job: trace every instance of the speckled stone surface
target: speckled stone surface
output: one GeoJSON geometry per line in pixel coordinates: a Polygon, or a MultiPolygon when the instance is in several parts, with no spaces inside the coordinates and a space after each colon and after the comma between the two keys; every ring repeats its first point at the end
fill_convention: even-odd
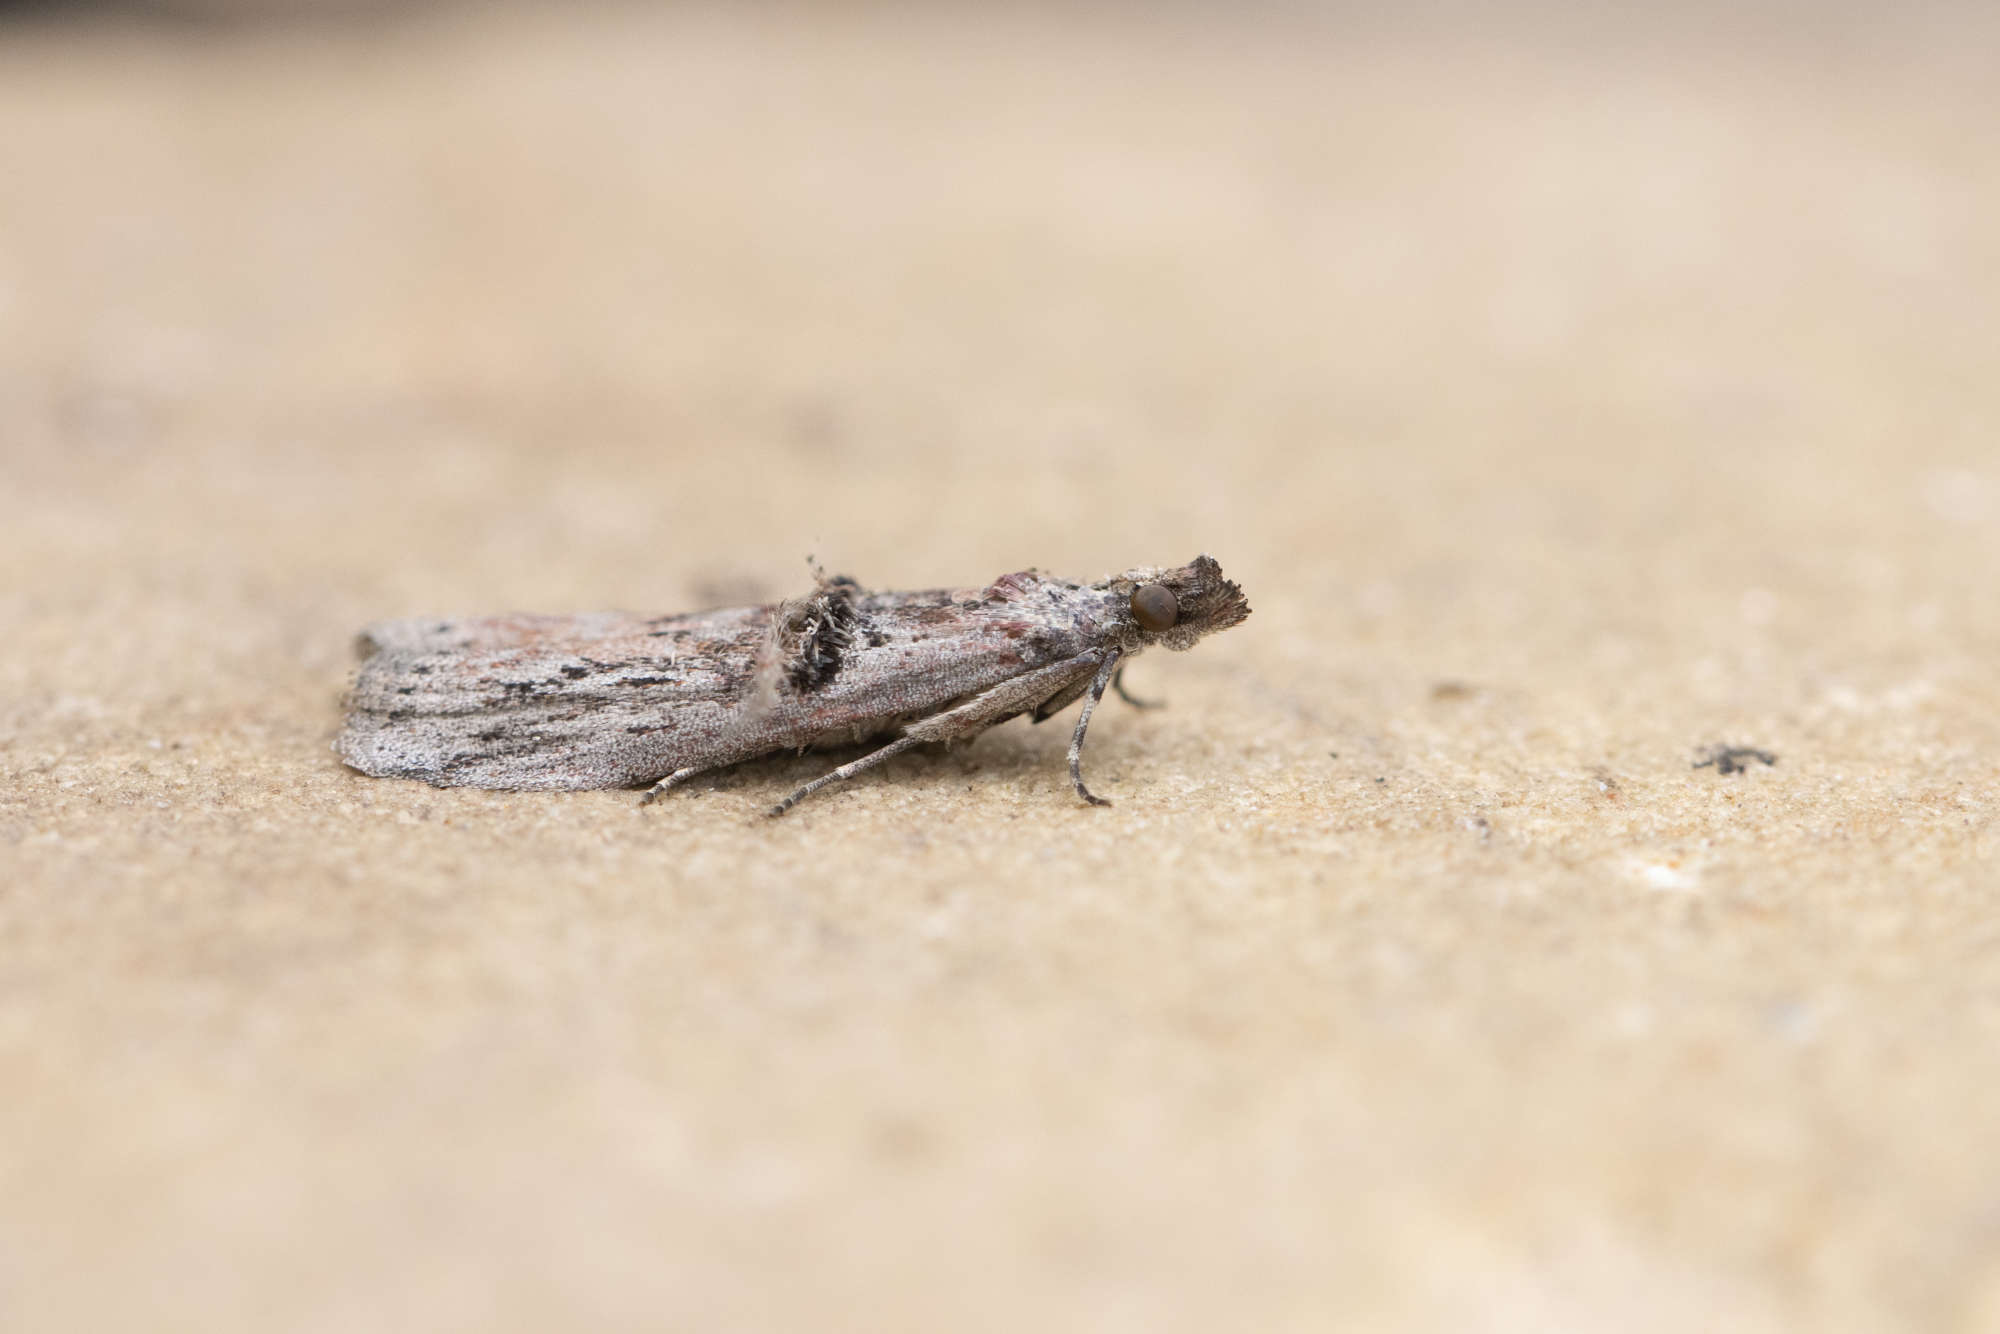
{"type": "Polygon", "coordinates": [[[1549,10],[1269,16],[657,9],[444,12],[371,27],[26,23],[0,30],[0,1316],[19,1330],[1995,1329],[2000,1317],[2000,230],[2000,95],[1979,10],[1583,21],[1549,10]],[[768,824],[752,817],[826,761],[765,760],[642,809],[632,793],[495,794],[357,777],[330,753],[356,629],[398,615],[726,605],[798,591],[809,554],[876,587],[954,586],[1031,564],[1086,578],[1203,549],[1220,558],[1258,613],[1196,654],[1147,656],[1128,681],[1166,710],[1099,709],[1087,762],[1111,809],[1079,807],[1062,768],[1067,729],[1014,723],[950,752],[915,753],[768,824]],[[1735,774],[1694,764],[1724,743],[1772,753],[1735,774]]]}

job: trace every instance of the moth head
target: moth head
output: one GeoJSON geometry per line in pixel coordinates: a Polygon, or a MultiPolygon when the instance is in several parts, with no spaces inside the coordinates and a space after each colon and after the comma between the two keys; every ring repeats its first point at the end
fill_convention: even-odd
{"type": "Polygon", "coordinates": [[[1203,554],[1182,568],[1138,568],[1108,581],[1108,588],[1125,597],[1125,612],[1145,644],[1158,644],[1173,650],[1186,650],[1208,633],[1237,625],[1251,612],[1239,586],[1223,577],[1219,563],[1203,554]]]}

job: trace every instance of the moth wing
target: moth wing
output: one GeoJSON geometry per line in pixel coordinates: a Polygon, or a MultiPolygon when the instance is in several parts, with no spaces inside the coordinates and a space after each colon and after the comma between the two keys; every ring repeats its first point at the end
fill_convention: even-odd
{"type": "Polygon", "coordinates": [[[618,613],[382,622],[363,631],[364,661],[348,699],[347,720],[336,747],[346,764],[371,775],[419,778],[437,785],[513,789],[581,789],[638,785],[732,750],[733,707],[749,678],[768,615],[766,609],[749,608],[687,617],[644,619],[618,613]]]}
{"type": "Polygon", "coordinates": [[[364,658],[383,652],[423,654],[560,648],[588,641],[645,638],[664,626],[670,630],[678,623],[702,621],[705,617],[658,618],[647,619],[616,611],[569,615],[518,614],[471,618],[409,618],[374,622],[363,629],[357,641],[357,653],[364,658]]]}

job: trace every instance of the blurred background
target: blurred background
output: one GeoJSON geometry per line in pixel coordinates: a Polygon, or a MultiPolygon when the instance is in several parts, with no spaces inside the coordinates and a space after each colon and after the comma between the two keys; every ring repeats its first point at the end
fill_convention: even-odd
{"type": "Polygon", "coordinates": [[[149,541],[307,548],[329,574],[400,544],[395,577],[422,579],[447,552],[477,552],[497,596],[574,598],[558,553],[620,558],[629,579],[603,595],[657,606],[692,562],[796,579],[802,533],[873,583],[923,582],[942,562],[940,509],[1005,509],[1003,561],[1088,571],[1210,546],[1288,562],[1323,594],[1459,555],[1410,536],[1412,515],[1454,513],[1503,539],[1468,564],[1579,557],[1594,529],[1727,512],[1761,559],[1785,559],[1755,536],[1771,492],[1814,493],[1802,521],[1832,539],[1880,480],[1843,460],[1894,456],[1902,521],[1951,523],[1990,504],[1985,372],[1992,362],[1985,100],[1991,23],[1976,6],[1510,6],[958,7],[445,6],[189,2],[12,7],[5,36],[4,324],[11,449],[75,481],[80,449],[113,464],[33,521],[105,556],[149,541]],[[88,524],[104,484],[148,494],[154,532],[102,543],[88,524]],[[1321,567],[1328,529],[1366,536],[1376,568],[1321,567]],[[283,483],[289,497],[229,504],[248,475],[283,483]],[[1539,457],[1609,495],[1525,476],[1539,457]],[[510,501],[529,471],[535,505],[510,501]]]}
{"type": "Polygon", "coordinates": [[[14,1],[0,25],[0,859],[0,1315],[22,1328],[737,1327],[2000,1328],[2000,937],[1992,928],[1999,805],[2000,9],[1948,0],[1895,4],[414,4],[380,0],[14,1]],[[795,592],[810,554],[874,587],[966,586],[1027,565],[1088,578],[1210,551],[1245,586],[1257,615],[1192,656],[1135,667],[1134,688],[1175,707],[1093,725],[1107,820],[1065,806],[1059,737],[1015,727],[769,830],[738,818],[816,768],[779,760],[639,821],[626,794],[515,798],[359,782],[328,755],[354,629],[388,615],[616,606],[659,612],[795,592]],[[1691,762],[1725,741],[1768,748],[1778,764],[1727,778],[1691,762]]]}

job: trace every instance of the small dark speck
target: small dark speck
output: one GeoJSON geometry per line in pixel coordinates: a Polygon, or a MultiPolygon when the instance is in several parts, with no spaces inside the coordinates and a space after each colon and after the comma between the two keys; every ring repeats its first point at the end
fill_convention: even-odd
{"type": "Polygon", "coordinates": [[[570,665],[561,668],[563,675],[571,679],[579,679],[589,674],[589,668],[582,666],[570,665]]]}
{"type": "Polygon", "coordinates": [[[1469,698],[1474,692],[1474,687],[1463,681],[1447,679],[1435,683],[1431,690],[1431,699],[1439,701],[1469,698]]]}
{"type": "Polygon", "coordinates": [[[416,688],[412,686],[398,687],[396,693],[406,696],[413,694],[416,688]]]}
{"type": "Polygon", "coordinates": [[[1701,757],[1693,764],[1692,768],[1714,767],[1719,774],[1730,775],[1745,771],[1753,760],[1759,762],[1768,767],[1777,764],[1778,756],[1774,753],[1757,748],[1717,744],[1700,753],[1701,757]]]}
{"type": "Polygon", "coordinates": [[[1339,758],[1339,751],[1330,751],[1328,755],[1332,758],[1339,758]]]}
{"type": "Polygon", "coordinates": [[[1378,784],[1386,784],[1386,778],[1382,776],[1378,776],[1375,780],[1378,784]]]}

